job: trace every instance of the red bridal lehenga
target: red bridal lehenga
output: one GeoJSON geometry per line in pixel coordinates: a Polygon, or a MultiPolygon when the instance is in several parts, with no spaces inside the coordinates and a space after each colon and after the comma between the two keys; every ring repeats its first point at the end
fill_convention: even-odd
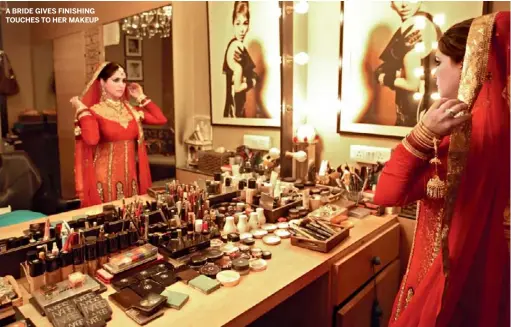
{"type": "Polygon", "coordinates": [[[147,189],[151,186],[151,178],[142,127],[142,123],[146,124],[163,125],[167,120],[157,105],[150,101],[144,106],[133,107],[129,103],[129,95],[127,91],[119,102],[108,99],[102,99],[101,85],[98,76],[107,63],[103,63],[96,71],[83,93],[81,100],[87,107],[86,112],[80,114],[75,127],[76,144],[75,155],[75,176],[76,190],[83,207],[89,206],[146,193],[147,189]]]}
{"type": "Polygon", "coordinates": [[[510,193],[510,131],[509,80],[510,15],[508,11],[475,18],[470,29],[459,91],[459,99],[468,104],[473,116],[471,122],[463,125],[441,141],[437,155],[443,164],[439,168],[439,175],[446,183],[445,196],[439,200],[426,197],[426,185],[435,170],[427,159],[417,157],[417,148],[410,149],[405,141],[397,147],[382,173],[374,201],[381,205],[401,205],[419,200],[419,206],[414,241],[408,266],[394,304],[389,326],[400,327],[445,327],[501,327],[510,325],[510,293],[509,213],[510,193]]]}

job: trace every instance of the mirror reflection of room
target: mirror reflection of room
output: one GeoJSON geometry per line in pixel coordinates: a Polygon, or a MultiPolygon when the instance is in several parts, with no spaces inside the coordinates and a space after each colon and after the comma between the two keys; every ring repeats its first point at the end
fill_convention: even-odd
{"type": "Polygon", "coordinates": [[[173,69],[172,64],[172,6],[168,5],[147,11],[141,12],[114,22],[103,25],[103,42],[106,62],[115,62],[124,69],[127,85],[139,85],[144,95],[160,108],[167,121],[164,125],[155,125],[143,121],[143,130],[147,144],[146,149],[149,163],[152,182],[156,182],[174,177],[175,173],[174,123],[173,69]]]}

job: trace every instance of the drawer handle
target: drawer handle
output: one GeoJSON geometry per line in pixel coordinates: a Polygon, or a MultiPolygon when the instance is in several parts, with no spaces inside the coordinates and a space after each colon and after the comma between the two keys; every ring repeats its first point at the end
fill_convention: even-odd
{"type": "Polygon", "coordinates": [[[381,260],[379,256],[373,256],[371,260],[371,264],[374,266],[382,265],[381,264],[381,260]]]}

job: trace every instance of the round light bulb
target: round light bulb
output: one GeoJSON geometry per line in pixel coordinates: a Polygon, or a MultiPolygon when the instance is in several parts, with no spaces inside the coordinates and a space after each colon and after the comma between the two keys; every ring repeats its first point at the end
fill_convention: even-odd
{"type": "Polygon", "coordinates": [[[434,92],[436,93],[432,93],[430,97],[431,97],[432,100],[436,100],[435,101],[440,99],[440,96],[438,92],[434,92]]]}
{"type": "Polygon", "coordinates": [[[294,60],[296,64],[300,65],[304,65],[308,63],[309,59],[309,58],[308,54],[304,52],[299,52],[301,53],[297,53],[294,57],[294,60]]]}
{"type": "Polygon", "coordinates": [[[435,41],[433,42],[432,43],[432,49],[436,50],[438,47],[438,43],[439,42],[435,41]]]}
{"type": "Polygon", "coordinates": [[[445,14],[438,14],[433,17],[433,21],[436,25],[441,26],[445,24],[445,14]]]}
{"type": "Polygon", "coordinates": [[[437,68],[433,68],[431,71],[432,76],[435,76],[437,68]]]}
{"type": "Polygon", "coordinates": [[[420,42],[415,45],[415,51],[420,53],[425,51],[425,44],[422,42],[420,42]]]}
{"type": "Polygon", "coordinates": [[[425,29],[426,25],[426,18],[423,16],[416,16],[415,19],[415,24],[414,24],[417,29],[421,30],[425,29]]]}
{"type": "Polygon", "coordinates": [[[414,69],[414,74],[416,77],[420,77],[424,75],[424,68],[422,67],[418,67],[414,69]]]}
{"type": "Polygon", "coordinates": [[[309,6],[309,5],[307,1],[301,0],[302,1],[298,1],[294,6],[294,11],[299,14],[304,14],[308,12],[309,6]]]}
{"type": "Polygon", "coordinates": [[[422,98],[422,94],[418,92],[415,92],[413,95],[413,99],[417,101],[418,101],[422,98]]]}

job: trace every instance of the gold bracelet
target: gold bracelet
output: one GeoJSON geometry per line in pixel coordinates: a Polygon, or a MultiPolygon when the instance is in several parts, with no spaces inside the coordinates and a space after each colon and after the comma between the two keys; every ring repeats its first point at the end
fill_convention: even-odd
{"type": "Polygon", "coordinates": [[[428,156],[425,154],[416,149],[410,144],[406,138],[405,137],[402,141],[402,143],[406,150],[416,157],[423,160],[428,160],[428,156]]]}
{"type": "Polygon", "coordinates": [[[144,94],[140,95],[136,100],[140,105],[146,98],[147,100],[147,96],[144,94]]]}

